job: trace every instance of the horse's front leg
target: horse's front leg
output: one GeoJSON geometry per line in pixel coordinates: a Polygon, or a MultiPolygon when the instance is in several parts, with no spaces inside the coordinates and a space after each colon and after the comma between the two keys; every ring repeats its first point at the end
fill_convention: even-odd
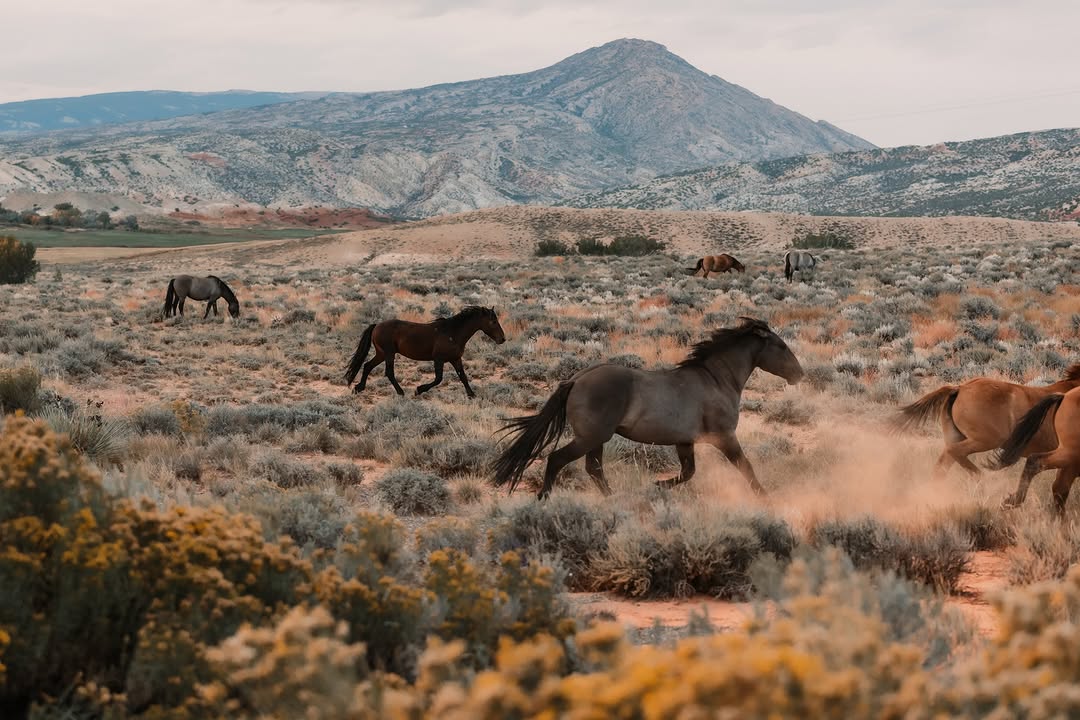
{"type": "Polygon", "coordinates": [[[721,437],[713,443],[740,472],[746,479],[751,488],[757,495],[762,496],[768,494],[758,480],[750,462],[743,452],[742,448],[734,434],[730,434],[721,437]]]}
{"type": "Polygon", "coordinates": [[[417,387],[416,391],[416,395],[420,395],[437,386],[442,382],[443,377],[444,361],[435,361],[434,368],[435,377],[433,381],[429,383],[423,384],[417,387]]]}
{"type": "Polygon", "coordinates": [[[465,372],[461,358],[459,357],[450,361],[464,387],[469,398],[475,398],[475,393],[471,387],[465,372]]]}
{"type": "Polygon", "coordinates": [[[387,377],[390,381],[398,395],[404,396],[404,392],[394,374],[394,361],[395,357],[393,353],[388,353],[386,357],[385,366],[385,372],[387,377]]]}
{"type": "Polygon", "coordinates": [[[208,302],[204,313],[204,320],[208,318],[212,305],[212,303],[208,302]]]}

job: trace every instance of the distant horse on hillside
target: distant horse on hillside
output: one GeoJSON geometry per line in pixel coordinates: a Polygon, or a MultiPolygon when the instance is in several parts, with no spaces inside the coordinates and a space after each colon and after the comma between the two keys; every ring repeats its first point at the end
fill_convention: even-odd
{"type": "Polygon", "coordinates": [[[482,331],[499,345],[506,341],[505,334],[493,308],[470,306],[453,316],[439,319],[429,323],[419,323],[393,319],[368,326],[362,336],[345,374],[346,384],[351,384],[362,367],[363,371],[360,382],[352,389],[355,394],[364,390],[369,373],[385,360],[387,377],[399,395],[405,395],[394,374],[394,356],[399,353],[413,360],[434,360],[435,379],[416,388],[417,396],[442,383],[444,364],[448,362],[453,366],[469,398],[475,397],[464,370],[462,357],[466,344],[477,331],[482,331]],[[376,353],[370,361],[363,363],[372,345],[376,353]]]}
{"type": "Polygon", "coordinates": [[[816,267],[817,260],[812,254],[806,251],[798,250],[792,250],[785,253],[784,258],[784,270],[786,279],[790,284],[793,280],[796,271],[813,271],[816,267]]]}
{"type": "Polygon", "coordinates": [[[699,271],[704,270],[703,278],[708,278],[710,272],[728,272],[733,269],[741,273],[746,271],[744,265],[731,255],[727,254],[721,254],[713,256],[705,256],[699,259],[695,267],[686,269],[687,275],[694,275],[699,271]]]}
{"type": "Polygon", "coordinates": [[[492,464],[496,484],[514,490],[530,463],[550,445],[558,441],[567,423],[573,428],[574,440],[549,454],[540,499],[549,496],[560,469],[584,455],[586,471],[604,495],[612,493],[603,473],[603,446],[615,433],[636,442],[675,446],[681,467],[679,476],[657,483],[665,488],[687,482],[695,473],[694,444],[700,442],[714,445],[734,464],[759,496],[765,493],[736,437],[741,391],[755,367],[796,384],[805,375],[798,360],[782,339],[761,320],[741,317],[738,327],[715,330],[709,338],[695,345],[688,357],[672,370],[641,370],[613,364],[598,364],[584,370],[562,383],[537,414],[512,420],[502,429],[517,436],[492,464]]]}
{"type": "Polygon", "coordinates": [[[208,317],[211,310],[218,316],[217,299],[224,298],[227,302],[229,314],[234,318],[239,318],[239,303],[235,295],[225,282],[215,276],[208,276],[204,278],[197,278],[187,275],[179,275],[170,280],[163,309],[163,316],[167,318],[176,314],[183,315],[185,300],[189,298],[207,303],[204,319],[208,317]]]}
{"type": "MultiPolygon", "coordinates": [[[[972,454],[1002,448],[1022,417],[1048,396],[1063,393],[1080,386],[1080,363],[1068,368],[1060,381],[1049,386],[1026,386],[989,378],[976,378],[959,385],[943,386],[900,410],[893,422],[895,428],[902,431],[919,426],[936,415],[940,423],[945,444],[936,464],[934,474],[937,479],[941,480],[955,462],[973,475],[981,471],[968,457],[972,454]]],[[[1004,502],[1007,507],[1022,503],[1033,472],[1030,460],[1023,472],[1020,488],[1004,502]]],[[[1036,443],[1021,453],[1025,456],[1052,449],[1036,443]]]]}
{"type": "Polygon", "coordinates": [[[1050,394],[1041,400],[1020,420],[996,457],[993,467],[997,469],[1012,465],[1021,457],[1028,457],[1016,492],[1006,500],[1006,507],[1019,506],[1023,502],[1032,478],[1042,470],[1057,469],[1058,473],[1052,486],[1052,494],[1056,512],[1062,513],[1072,485],[1080,470],[1080,386],[1067,392],[1050,394]]]}

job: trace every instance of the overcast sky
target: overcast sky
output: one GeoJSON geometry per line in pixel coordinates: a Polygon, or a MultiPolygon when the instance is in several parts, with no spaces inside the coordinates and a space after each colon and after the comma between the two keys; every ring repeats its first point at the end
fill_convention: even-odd
{"type": "Polygon", "coordinates": [[[1080,3],[1075,0],[877,0],[397,0],[185,0],[179,3],[156,0],[15,0],[4,7],[4,59],[0,65],[0,102],[136,89],[215,90],[233,89],[362,91],[404,88],[532,70],[551,64],[571,54],[624,36],[655,40],[698,67],[815,119],[824,119],[882,146],[975,138],[1029,130],[1080,126],[1080,3]]]}

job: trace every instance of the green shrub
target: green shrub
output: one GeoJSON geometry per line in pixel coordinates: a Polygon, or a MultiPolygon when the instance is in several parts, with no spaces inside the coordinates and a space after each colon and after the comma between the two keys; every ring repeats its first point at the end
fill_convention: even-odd
{"type": "Polygon", "coordinates": [[[602,506],[584,503],[578,499],[562,495],[556,495],[543,502],[534,500],[508,510],[498,505],[494,511],[494,526],[490,533],[490,545],[496,555],[511,550],[523,552],[532,557],[556,556],[567,571],[567,584],[572,589],[588,589],[591,584],[591,564],[593,557],[605,553],[609,537],[622,519],[618,513],[602,506]]]}
{"type": "Polygon", "coordinates": [[[116,466],[122,467],[132,429],[125,420],[105,417],[91,407],[77,408],[70,412],[62,407],[50,405],[40,413],[40,417],[48,423],[55,432],[67,435],[74,449],[101,467],[116,466]]]}
{"type": "Polygon", "coordinates": [[[438,476],[422,470],[406,468],[391,470],[375,482],[375,491],[379,500],[399,514],[420,515],[436,515],[445,514],[450,505],[450,493],[446,482],[438,476]]]}
{"type": "Polygon", "coordinates": [[[33,280],[40,268],[40,264],[34,259],[36,250],[32,242],[23,242],[12,236],[2,236],[0,240],[0,284],[21,284],[33,280]]]}
{"type": "Polygon", "coordinates": [[[561,241],[553,239],[544,239],[537,243],[534,253],[537,257],[568,255],[572,253],[572,249],[567,245],[561,241]]]}
{"type": "Polygon", "coordinates": [[[577,241],[577,252],[582,255],[603,256],[644,256],[663,252],[666,247],[665,243],[646,236],[638,235],[615,236],[608,244],[596,238],[583,238],[577,241]]]}
{"type": "Polygon", "coordinates": [[[40,403],[39,394],[41,382],[41,374],[31,366],[22,366],[17,368],[8,368],[0,369],[0,412],[6,414],[21,410],[27,413],[34,413],[38,408],[40,403]]]}

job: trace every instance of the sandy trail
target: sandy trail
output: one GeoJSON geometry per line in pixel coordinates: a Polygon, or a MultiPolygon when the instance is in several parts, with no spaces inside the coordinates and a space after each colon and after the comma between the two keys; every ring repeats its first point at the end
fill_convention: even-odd
{"type": "MultiPolygon", "coordinates": [[[[570,593],[571,603],[580,615],[599,615],[612,617],[619,623],[637,629],[649,628],[657,623],[668,628],[680,628],[687,625],[692,613],[706,614],[710,623],[718,630],[730,630],[742,628],[754,615],[754,604],[749,602],[728,602],[705,596],[670,601],[631,600],[608,593],[570,593]]],[[[972,556],[969,570],[960,581],[961,595],[949,598],[945,605],[959,609],[983,636],[991,636],[997,629],[997,619],[988,597],[1007,586],[1008,559],[1001,553],[989,552],[974,552],[972,556]]]]}

